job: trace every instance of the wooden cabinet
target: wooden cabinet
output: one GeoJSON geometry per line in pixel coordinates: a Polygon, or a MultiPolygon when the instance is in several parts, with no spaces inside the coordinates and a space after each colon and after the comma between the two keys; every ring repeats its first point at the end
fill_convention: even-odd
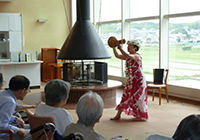
{"type": "MultiPolygon", "coordinates": [[[[51,66],[48,64],[53,63],[57,63],[57,61],[56,57],[60,49],[54,48],[42,48],[41,53],[42,51],[42,61],[43,61],[41,69],[42,73],[41,71],[42,77],[42,81],[46,82],[52,79],[51,74],[51,66]]],[[[53,75],[53,79],[57,78],[56,77],[56,72],[55,68],[52,68],[53,75]]]]}

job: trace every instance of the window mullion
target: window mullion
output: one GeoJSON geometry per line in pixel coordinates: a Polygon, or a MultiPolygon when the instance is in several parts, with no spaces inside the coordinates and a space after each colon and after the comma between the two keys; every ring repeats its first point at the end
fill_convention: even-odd
{"type": "Polygon", "coordinates": [[[168,37],[169,31],[169,22],[167,18],[164,18],[164,15],[167,14],[168,14],[169,10],[168,4],[169,6],[169,0],[160,0],[160,20],[159,25],[160,23],[159,29],[160,27],[159,32],[159,68],[169,68],[169,44],[168,39],[169,41],[168,37]]]}

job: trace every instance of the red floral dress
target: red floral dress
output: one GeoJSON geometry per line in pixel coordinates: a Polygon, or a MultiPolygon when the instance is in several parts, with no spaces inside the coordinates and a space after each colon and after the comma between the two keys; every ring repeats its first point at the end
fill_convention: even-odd
{"type": "Polygon", "coordinates": [[[120,103],[116,108],[116,110],[122,110],[128,115],[132,115],[135,117],[140,117],[145,120],[149,119],[148,118],[148,114],[147,109],[148,109],[147,102],[147,91],[146,82],[142,69],[142,61],[143,60],[139,61],[128,59],[126,61],[126,67],[128,70],[128,76],[129,74],[126,84],[126,86],[123,93],[122,99],[120,103]]]}

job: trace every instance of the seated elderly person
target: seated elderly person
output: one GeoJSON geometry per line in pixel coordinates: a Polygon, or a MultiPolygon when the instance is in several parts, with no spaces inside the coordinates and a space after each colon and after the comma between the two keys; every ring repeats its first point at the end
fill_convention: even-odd
{"type": "MultiPolygon", "coordinates": [[[[32,108],[36,108],[37,106],[40,102],[38,102],[33,105],[23,105],[17,104],[15,110],[16,111],[26,109],[32,108]]],[[[0,90],[3,90],[4,88],[4,82],[5,84],[4,78],[2,73],[0,73],[0,90]]],[[[17,116],[21,117],[19,113],[18,115],[15,111],[14,115],[15,113],[17,116]]]]}
{"type": "Polygon", "coordinates": [[[171,137],[175,140],[200,140],[200,114],[193,114],[191,115],[190,115],[184,118],[179,124],[173,136],[171,137]]]}
{"type": "Polygon", "coordinates": [[[45,103],[40,103],[37,107],[35,113],[36,115],[41,116],[50,116],[54,118],[55,124],[59,134],[63,134],[67,125],[74,122],[73,119],[66,109],[62,108],[63,105],[65,105],[69,96],[70,86],[71,86],[70,83],[63,81],[64,80],[54,79],[56,80],[49,81],[45,87],[45,103]]]}
{"type": "MultiPolygon", "coordinates": [[[[5,90],[6,89],[0,90],[0,130],[2,130],[11,129],[14,133],[14,140],[22,139],[27,140],[31,139],[31,136],[29,132],[30,131],[29,126],[28,124],[25,124],[23,120],[13,115],[14,112],[17,104],[17,100],[23,100],[24,98],[27,94],[29,90],[29,87],[30,83],[29,79],[24,76],[20,75],[16,75],[11,78],[9,82],[9,89],[5,90]],[[15,123],[17,124],[12,124],[15,123]]],[[[10,137],[8,133],[1,133],[0,135],[0,139],[9,139],[9,137],[10,137]]]]}
{"type": "Polygon", "coordinates": [[[4,86],[4,80],[3,75],[4,74],[0,73],[0,90],[2,90],[4,86]]]}
{"type": "Polygon", "coordinates": [[[100,140],[105,139],[105,138],[96,132],[95,132],[93,128],[96,123],[99,122],[100,119],[102,115],[103,109],[103,101],[102,99],[97,93],[90,91],[81,96],[76,106],[76,112],[78,116],[78,120],[76,124],[74,123],[71,124],[67,126],[65,131],[64,134],[66,136],[70,134],[71,133],[77,133],[77,132],[82,134],[85,140],[100,140]]]}
{"type": "Polygon", "coordinates": [[[197,114],[194,114],[190,115],[184,118],[179,124],[173,136],[171,137],[173,138],[170,137],[157,134],[152,134],[145,139],[146,140],[200,140],[200,114],[196,115],[197,114]]]}
{"type": "Polygon", "coordinates": [[[173,140],[173,138],[163,135],[157,134],[152,134],[148,136],[145,140],[173,140]]]}

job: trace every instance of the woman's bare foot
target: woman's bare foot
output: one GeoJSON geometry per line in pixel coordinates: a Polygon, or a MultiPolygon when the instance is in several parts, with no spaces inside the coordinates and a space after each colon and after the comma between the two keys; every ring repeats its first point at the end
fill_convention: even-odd
{"type": "Polygon", "coordinates": [[[147,120],[140,118],[142,117],[137,117],[132,120],[134,121],[145,121],[147,120]]]}
{"type": "Polygon", "coordinates": [[[117,115],[116,113],[115,117],[109,119],[112,120],[117,120],[121,118],[121,116],[122,110],[118,110],[117,115]]]}
{"type": "Polygon", "coordinates": [[[119,116],[115,116],[115,117],[109,119],[112,120],[118,120],[122,117],[119,116]]]}

